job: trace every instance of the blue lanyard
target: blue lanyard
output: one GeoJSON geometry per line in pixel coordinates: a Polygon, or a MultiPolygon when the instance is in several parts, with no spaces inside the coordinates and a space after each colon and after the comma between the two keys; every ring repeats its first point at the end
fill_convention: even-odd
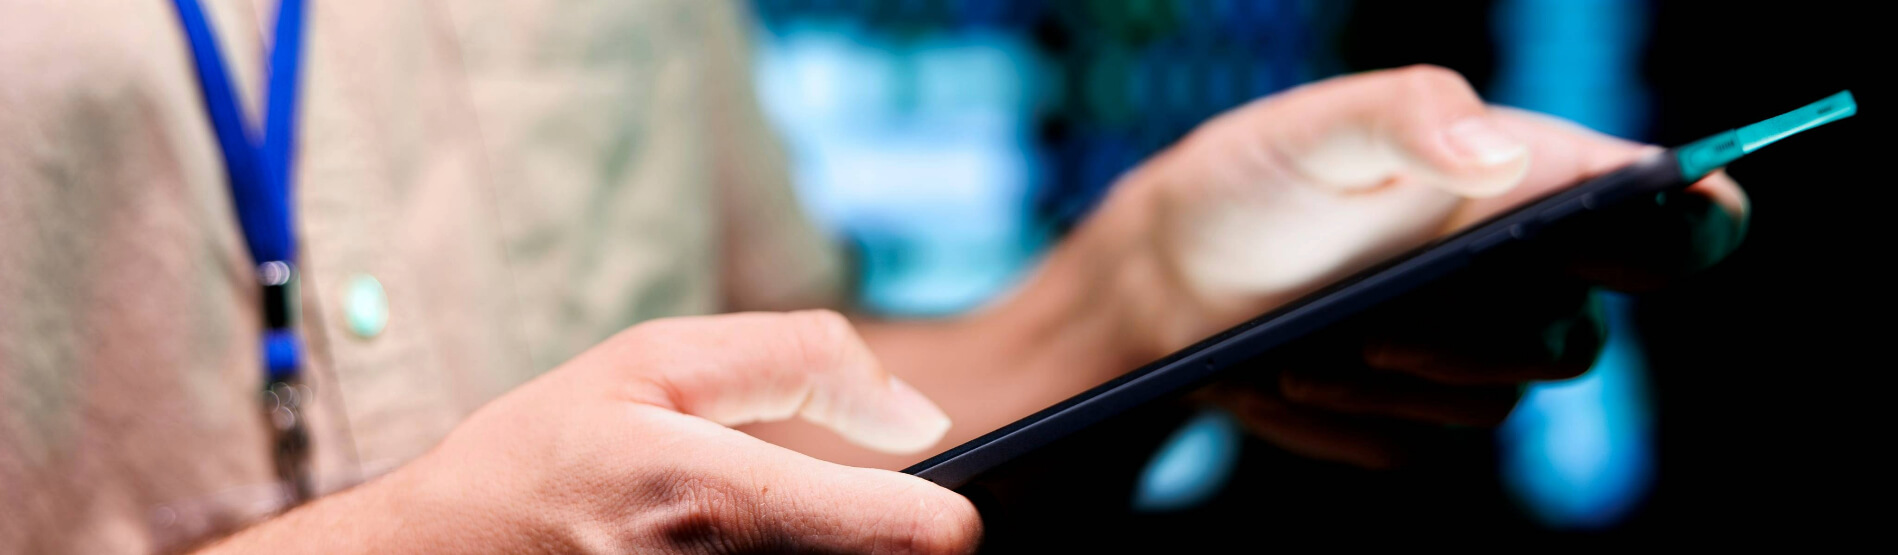
{"type": "Polygon", "coordinates": [[[261,130],[247,122],[211,27],[198,0],[173,0],[190,46],[201,93],[223,157],[234,207],[263,292],[265,396],[265,414],[277,432],[275,455],[279,476],[292,486],[294,499],[308,498],[309,486],[305,465],[307,441],[300,407],[308,401],[308,389],[300,387],[301,347],[293,327],[296,316],[296,248],[290,204],[299,74],[303,41],[305,4],[303,0],[280,0],[269,60],[265,120],[261,130]]]}

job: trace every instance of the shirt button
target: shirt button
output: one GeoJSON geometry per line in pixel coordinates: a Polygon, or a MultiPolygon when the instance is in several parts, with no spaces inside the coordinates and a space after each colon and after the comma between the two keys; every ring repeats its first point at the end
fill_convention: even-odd
{"type": "Polygon", "coordinates": [[[356,274],[350,278],[347,284],[344,302],[345,321],[350,331],[359,337],[366,339],[375,337],[385,329],[389,315],[388,302],[384,289],[377,279],[367,274],[356,274]]]}

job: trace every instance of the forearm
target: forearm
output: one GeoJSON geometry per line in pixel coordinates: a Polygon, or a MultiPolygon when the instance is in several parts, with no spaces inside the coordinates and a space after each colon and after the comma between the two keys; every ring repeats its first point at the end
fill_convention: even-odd
{"type": "Polygon", "coordinates": [[[200,549],[197,553],[361,553],[513,552],[539,550],[551,545],[553,538],[541,537],[532,531],[539,528],[517,520],[534,514],[524,509],[510,514],[485,509],[481,504],[468,502],[484,487],[492,487],[492,482],[469,480],[459,484],[444,483],[443,475],[420,471],[413,464],[359,486],[321,498],[200,549]]]}

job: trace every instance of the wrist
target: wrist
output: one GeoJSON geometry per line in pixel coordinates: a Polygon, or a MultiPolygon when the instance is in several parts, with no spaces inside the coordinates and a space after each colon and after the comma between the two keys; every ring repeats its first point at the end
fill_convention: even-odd
{"type": "Polygon", "coordinates": [[[323,497],[207,546],[197,553],[241,553],[265,551],[292,553],[315,553],[372,551],[382,553],[484,552],[514,552],[551,544],[543,542],[524,544],[521,540],[548,536],[503,518],[503,513],[464,488],[456,487],[443,471],[430,467],[427,456],[387,474],[349,489],[323,497]]]}
{"type": "MultiPolygon", "coordinates": [[[[1200,265],[1206,264],[1204,247],[1215,238],[1204,237],[1209,203],[1240,202],[1234,199],[1209,198],[1192,183],[1180,182],[1202,174],[1178,171],[1179,164],[1190,164],[1168,150],[1125,176],[1086,224],[1064,245],[1073,247],[1075,257],[1093,278],[1086,303],[1112,307],[1098,310],[1121,321],[1110,341],[1144,363],[1187,347],[1215,333],[1300,296],[1323,280],[1315,279],[1272,287],[1249,284],[1225,287],[1207,281],[1188,260],[1190,253],[1201,253],[1200,265]]],[[[1248,275],[1259,268],[1242,264],[1246,261],[1216,258],[1210,261],[1221,272],[1248,275]]],[[[1248,237],[1243,233],[1218,239],[1230,250],[1236,244],[1242,257],[1250,245],[1225,239],[1248,237]]]]}
{"type": "Polygon", "coordinates": [[[1074,373],[1079,366],[1103,381],[1154,359],[1194,339],[1185,323],[1192,321],[1200,304],[1185,297],[1178,278],[1163,256],[1155,226],[1155,189],[1136,173],[1124,177],[1094,213],[1053,249],[1040,267],[1007,301],[976,315],[968,328],[994,334],[997,341],[1018,346],[1021,351],[1060,361],[1052,371],[1074,373]]]}
{"type": "Polygon", "coordinates": [[[1118,323],[1110,342],[1143,364],[1193,343],[1208,333],[1207,326],[1221,319],[1217,304],[1194,293],[1167,245],[1178,242],[1164,223],[1167,209],[1166,184],[1157,180],[1167,172],[1150,169],[1164,160],[1164,154],[1124,177],[1075,239],[1076,246],[1090,261],[1097,283],[1088,302],[1107,306],[1118,323]]]}
{"type": "Polygon", "coordinates": [[[560,528],[556,512],[537,507],[543,501],[515,483],[525,477],[519,472],[487,472],[473,466],[474,460],[449,461],[439,449],[359,488],[372,508],[362,513],[388,515],[389,535],[372,545],[392,546],[388,551],[397,552],[413,549],[417,552],[512,552],[544,550],[551,546],[572,545],[573,535],[560,528]]]}

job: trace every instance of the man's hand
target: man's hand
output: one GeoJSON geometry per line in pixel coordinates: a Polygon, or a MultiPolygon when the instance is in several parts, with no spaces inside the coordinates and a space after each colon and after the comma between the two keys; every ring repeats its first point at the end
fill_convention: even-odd
{"type": "MultiPolygon", "coordinates": [[[[1439,67],[1414,67],[1334,78],[1268,97],[1223,114],[1122,178],[1100,208],[1054,251],[1030,282],[999,303],[948,322],[866,324],[864,334],[885,364],[941,403],[957,423],[937,450],[980,435],[1321,287],[1364,266],[1656,150],[1605,136],[1550,118],[1486,105],[1460,76],[1439,67]]],[[[1275,362],[1269,383],[1212,392],[1262,435],[1311,456],[1380,467],[1401,462],[1400,440],[1419,428],[1495,424],[1511,411],[1524,382],[1573,376],[1589,366],[1601,342],[1600,326],[1588,304],[1589,287],[1649,289],[1718,260],[1737,245],[1746,211],[1744,195],[1733,181],[1718,173],[1663,202],[1596,214],[1592,221],[1545,232],[1546,256],[1506,275],[1472,276],[1428,290],[1424,300],[1389,307],[1330,350],[1275,362]]],[[[917,459],[870,453],[805,424],[785,423],[748,428],[755,434],[831,460],[897,469],[917,459]]]]}
{"type": "MultiPolygon", "coordinates": [[[[1659,149],[1616,140],[1545,116],[1486,106],[1459,76],[1441,68],[1416,67],[1324,80],[1224,114],[1128,177],[1099,214],[1103,226],[1149,230],[1147,246],[1127,249],[1129,259],[1151,261],[1154,276],[1114,296],[1135,301],[1126,344],[1145,344],[1150,358],[1174,350],[1382,259],[1659,149]]],[[[1324,337],[1329,347],[1266,360],[1272,383],[1204,392],[1232,409],[1255,431],[1297,452],[1369,466],[1397,465],[1435,425],[1495,425],[1510,413],[1525,382],[1575,377],[1591,365],[1604,336],[1588,293],[1594,285],[1642,291],[1713,263],[1737,246],[1746,210],[1744,194],[1725,174],[1715,174],[1683,193],[1590,216],[1558,229],[1514,265],[1439,284],[1372,315],[1348,337],[1324,337]]]]}
{"type": "Polygon", "coordinates": [[[384,477],[240,533],[213,549],[244,550],[418,552],[758,552],[762,551],[971,552],[980,535],[980,521],[968,500],[921,479],[893,472],[837,466],[753,438],[726,426],[798,417],[825,427],[860,446],[887,452],[911,452],[935,443],[950,423],[928,399],[884,372],[846,320],[833,312],[808,312],[667,319],[637,325],[477,411],[432,452],[384,477]]]}
{"type": "MultiPolygon", "coordinates": [[[[1126,177],[1089,227],[1137,230],[1147,243],[1119,248],[1123,257],[1151,258],[1160,280],[1130,288],[1127,294],[1148,299],[1136,336],[1157,342],[1147,347],[1157,354],[1170,351],[1299,296],[1394,253],[1409,249],[1555,189],[1619,166],[1655,149],[1601,135],[1545,116],[1487,106],[1458,74],[1440,68],[1420,66],[1334,78],[1272,96],[1223,114],[1126,177]]],[[[1701,227],[1665,229],[1642,226],[1599,239],[1597,255],[1613,256],[1622,249],[1654,250],[1649,245],[1712,247],[1710,252],[1653,252],[1638,260],[1597,260],[1598,278],[1610,273],[1676,274],[1719,258],[1732,248],[1731,242],[1705,240],[1704,235],[1732,236],[1745,210],[1743,194],[1731,180],[1716,175],[1692,189],[1699,210],[1718,205],[1726,212],[1702,218],[1701,227]]]]}

